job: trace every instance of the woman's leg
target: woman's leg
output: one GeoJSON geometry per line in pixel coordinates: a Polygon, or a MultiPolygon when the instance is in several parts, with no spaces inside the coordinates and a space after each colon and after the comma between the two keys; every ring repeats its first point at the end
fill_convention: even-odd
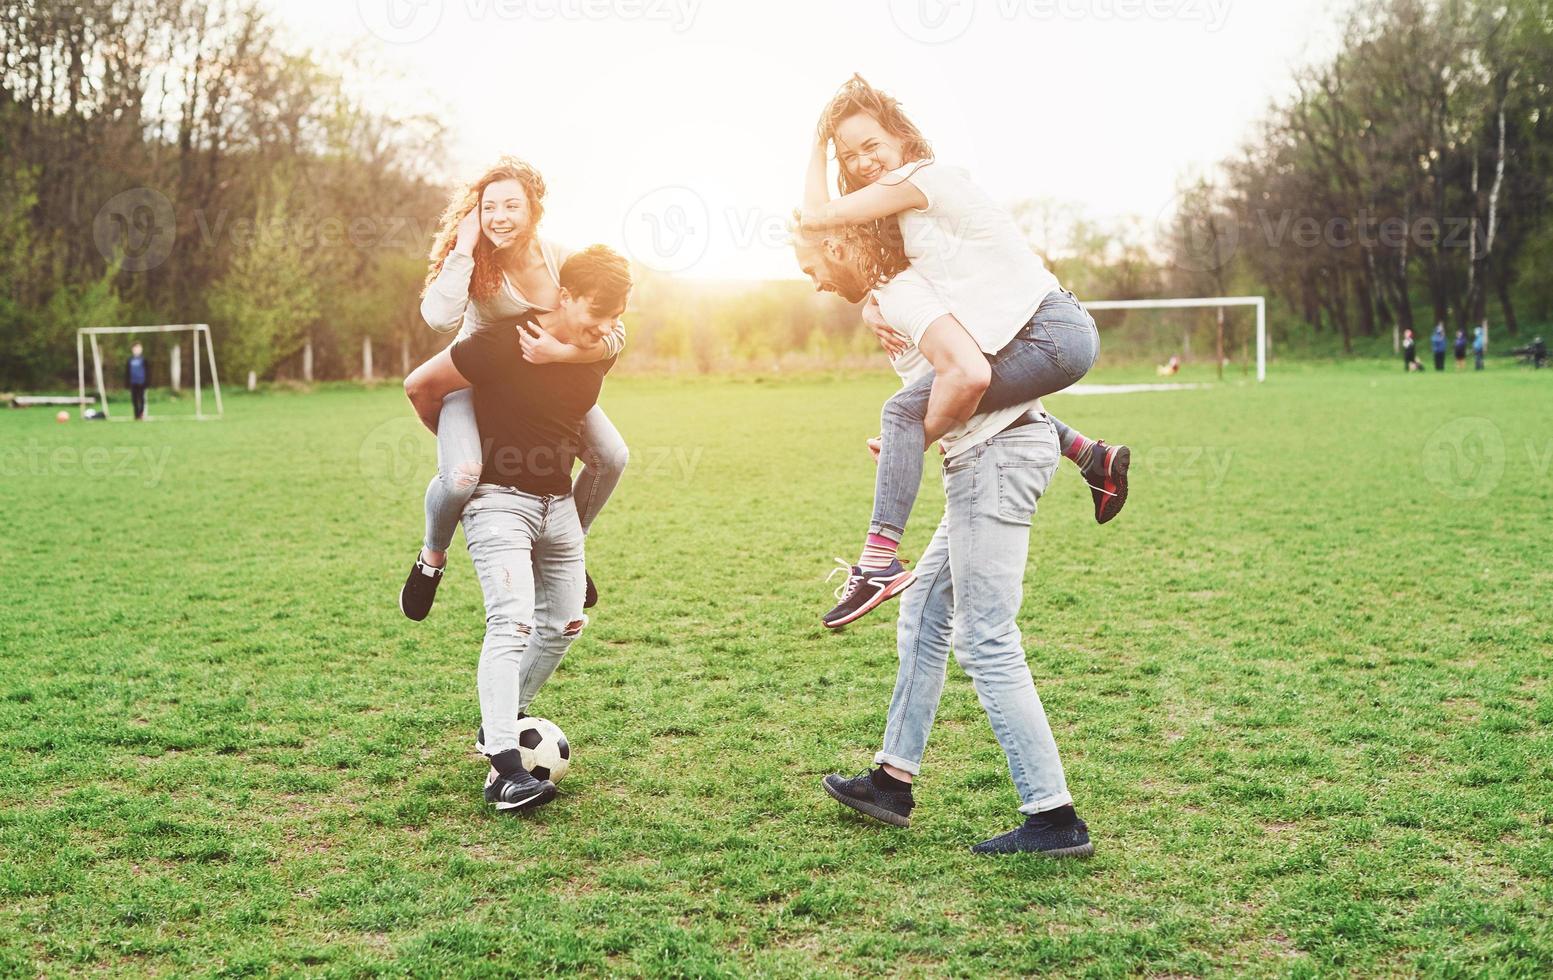
{"type": "Polygon", "coordinates": [[[582,447],[581,458],[584,464],[574,483],[573,495],[582,529],[585,535],[619,482],[629,458],[629,451],[620,433],[602,409],[596,404],[584,418],[582,433],[582,447]]]}
{"type": "Polygon", "coordinates": [[[474,410],[472,389],[465,388],[445,396],[439,417],[437,437],[438,471],[429,483],[425,497],[425,532],[423,558],[433,566],[442,567],[460,517],[480,478],[483,462],[479,432],[474,410]]]}

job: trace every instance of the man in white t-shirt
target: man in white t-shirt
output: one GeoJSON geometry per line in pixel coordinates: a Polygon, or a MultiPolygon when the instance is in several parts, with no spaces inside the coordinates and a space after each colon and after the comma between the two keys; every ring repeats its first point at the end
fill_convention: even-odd
{"type": "MultiPolygon", "coordinates": [[[[942,435],[946,511],[916,570],[916,584],[903,593],[898,623],[898,675],[888,713],[883,746],[874,760],[877,767],[851,778],[834,773],[822,781],[827,794],[854,810],[895,826],[908,826],[914,803],[912,790],[943,688],[950,649],[970,676],[1006,756],[1026,820],[1017,828],[972,847],[976,853],[1036,852],[1055,857],[1086,857],[1094,852],[1085,823],[1075,814],[1058,750],[1024,655],[1016,617],[1021,605],[1032,518],[1060,459],[1057,437],[1038,400],[993,412],[973,415],[942,435]]],[[[909,319],[950,317],[949,311],[933,294],[908,277],[899,293],[884,297],[879,305],[909,319]]],[[[831,250],[832,258],[799,244],[800,263],[848,284],[862,279],[845,246],[831,250]]],[[[918,381],[934,369],[914,346],[891,361],[906,386],[918,381]]],[[[877,458],[878,442],[870,439],[870,448],[877,458]]]]}

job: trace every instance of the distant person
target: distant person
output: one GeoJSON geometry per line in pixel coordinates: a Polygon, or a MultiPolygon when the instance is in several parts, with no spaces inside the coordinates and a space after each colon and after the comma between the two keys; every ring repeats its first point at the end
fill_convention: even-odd
{"type": "Polygon", "coordinates": [[[1454,350],[1457,370],[1464,370],[1466,363],[1467,338],[1464,330],[1458,329],[1455,339],[1454,346],[1454,350]]]}
{"type": "Polygon", "coordinates": [[[1485,329],[1480,325],[1474,329],[1474,336],[1472,346],[1474,356],[1475,370],[1480,371],[1484,369],[1484,360],[1486,345],[1485,329]]]}
{"type": "Polygon", "coordinates": [[[144,419],[146,401],[145,396],[150,377],[150,366],[143,354],[143,349],[141,343],[134,343],[131,349],[131,354],[126,363],[126,383],[131,392],[134,418],[139,421],[144,419]]]}
{"type": "Polygon", "coordinates": [[[1405,371],[1413,371],[1416,360],[1416,343],[1412,329],[1406,329],[1404,333],[1402,348],[1405,371]]]}
{"type": "Polygon", "coordinates": [[[1435,329],[1432,340],[1432,348],[1436,372],[1444,372],[1447,347],[1447,339],[1443,323],[1438,323],[1435,329]]]}
{"type": "Polygon", "coordinates": [[[1534,339],[1531,350],[1534,367],[1536,369],[1541,369],[1547,361],[1547,348],[1543,337],[1539,336],[1534,339]]]}

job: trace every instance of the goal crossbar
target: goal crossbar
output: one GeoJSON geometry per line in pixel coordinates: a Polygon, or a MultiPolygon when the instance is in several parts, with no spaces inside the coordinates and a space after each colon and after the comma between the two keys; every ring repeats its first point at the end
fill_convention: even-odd
{"type": "Polygon", "coordinates": [[[1266,367],[1266,305],[1264,297],[1250,296],[1233,297],[1173,298],[1140,300],[1084,301],[1085,308],[1092,310],[1158,309],[1187,308],[1217,308],[1233,306],[1252,306],[1256,308],[1256,372],[1258,382],[1265,381],[1266,367]]]}
{"type": "Polygon", "coordinates": [[[89,342],[92,352],[93,372],[98,406],[104,417],[110,417],[100,348],[97,341],[97,336],[120,334],[191,333],[193,342],[192,359],[194,379],[195,413],[193,418],[197,420],[220,419],[224,413],[209,324],[179,324],[174,325],[126,326],[107,326],[78,328],[77,339],[79,400],[83,411],[88,400],[86,388],[86,348],[89,342]],[[202,337],[216,408],[215,415],[203,414],[201,378],[201,341],[202,337]]]}

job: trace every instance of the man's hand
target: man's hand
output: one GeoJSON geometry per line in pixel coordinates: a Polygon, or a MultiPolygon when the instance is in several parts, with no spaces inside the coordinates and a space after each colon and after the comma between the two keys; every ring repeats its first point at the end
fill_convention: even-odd
{"type": "Polygon", "coordinates": [[[882,346],[892,359],[897,358],[907,351],[910,346],[909,339],[895,330],[885,320],[874,296],[870,294],[862,310],[862,316],[865,323],[872,329],[882,346]]]}
{"type": "Polygon", "coordinates": [[[880,457],[882,446],[881,440],[878,436],[866,440],[866,445],[876,465],[880,457]]]}
{"type": "Polygon", "coordinates": [[[535,365],[558,362],[567,359],[568,345],[564,344],[535,324],[521,324],[519,328],[521,349],[524,359],[535,365]]]}

